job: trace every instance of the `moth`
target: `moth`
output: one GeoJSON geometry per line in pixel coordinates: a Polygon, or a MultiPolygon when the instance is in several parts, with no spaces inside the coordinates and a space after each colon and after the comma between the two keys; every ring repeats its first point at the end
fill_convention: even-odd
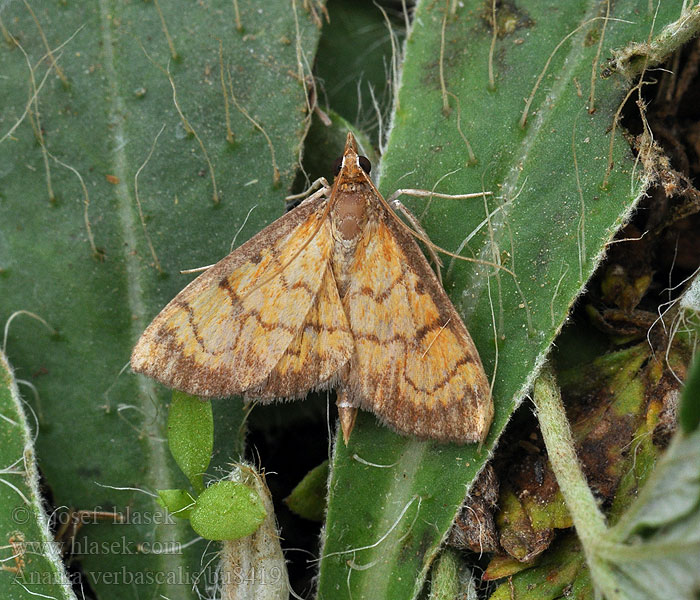
{"type": "Polygon", "coordinates": [[[141,336],[131,355],[132,368],[176,389],[202,397],[242,396],[263,401],[302,398],[311,390],[336,389],[341,427],[346,444],[359,408],[373,412],[380,421],[402,434],[456,443],[483,441],[494,416],[489,383],[473,341],[409,230],[383,198],[369,177],[370,162],[358,153],[356,139],[349,133],[342,158],[338,160],[332,187],[327,184],[191,282],[156,317],[141,336]]]}

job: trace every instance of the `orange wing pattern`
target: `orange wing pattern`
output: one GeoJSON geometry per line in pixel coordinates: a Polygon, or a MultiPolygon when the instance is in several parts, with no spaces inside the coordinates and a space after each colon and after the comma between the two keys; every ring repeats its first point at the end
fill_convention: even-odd
{"type": "Polygon", "coordinates": [[[359,245],[352,267],[353,277],[343,301],[355,342],[356,350],[346,382],[350,398],[359,407],[374,412],[383,421],[403,433],[449,441],[477,441],[486,436],[492,417],[489,385],[475,347],[465,327],[413,239],[406,234],[388,213],[382,212],[379,218],[368,224],[367,243],[359,245]],[[363,269],[361,265],[372,265],[373,269],[363,269]]]}
{"type": "MultiPolygon", "coordinates": [[[[343,311],[340,303],[328,306],[328,266],[332,243],[329,222],[318,223],[325,201],[321,199],[301,206],[278,220],[192,282],[169,303],[145,331],[132,354],[131,364],[134,370],[149,375],[169,386],[200,396],[223,397],[255,390],[265,393],[293,389],[294,384],[284,378],[297,377],[300,370],[291,359],[280,362],[290,345],[293,352],[310,352],[311,340],[307,331],[314,330],[318,342],[326,343],[327,338],[339,339],[340,348],[318,364],[318,368],[329,377],[348,357],[347,327],[337,313],[343,311]],[[320,290],[324,307],[318,308],[320,290]],[[308,316],[312,324],[303,328],[308,316]]],[[[293,395],[303,395],[304,389],[298,389],[293,395]]]]}
{"type": "Polygon", "coordinates": [[[327,267],[322,283],[314,302],[303,324],[265,383],[258,389],[248,391],[249,396],[257,398],[285,398],[304,397],[309,390],[335,387],[336,377],[353,354],[354,344],[331,268],[327,267]]]}

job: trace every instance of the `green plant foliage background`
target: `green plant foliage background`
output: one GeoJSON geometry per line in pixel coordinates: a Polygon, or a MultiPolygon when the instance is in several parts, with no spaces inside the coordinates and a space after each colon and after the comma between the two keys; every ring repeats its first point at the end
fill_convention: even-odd
{"type": "MultiPolygon", "coordinates": [[[[234,3],[195,3],[183,8],[163,2],[12,3],[2,10],[0,145],[0,323],[20,308],[40,314],[59,333],[52,338],[34,321],[19,318],[12,325],[6,350],[20,377],[37,388],[38,462],[56,505],[130,512],[130,522],[116,526],[91,524],[82,531],[95,546],[79,558],[96,596],[114,599],[140,597],[192,598],[206,545],[197,542],[177,552],[160,552],[168,542],[190,542],[195,536],[185,523],[170,524],[147,491],[188,486],[168,453],[164,424],[168,391],[125,370],[132,345],[151,318],[192,278],[179,270],[211,264],[280,215],[299,166],[301,148],[309,121],[304,79],[314,61],[319,37],[319,2],[239,0],[242,31],[235,30],[234,3]],[[227,112],[236,141],[227,142],[227,112]]],[[[361,88],[360,117],[347,82],[374,81],[385,130],[393,124],[381,166],[380,188],[386,195],[399,187],[437,188],[440,192],[493,191],[490,201],[408,200],[434,242],[447,249],[503,265],[515,274],[446,259],[445,287],[469,326],[488,373],[494,375],[495,423],[484,448],[444,446],[404,439],[377,425],[373,417],[361,414],[349,448],[338,445],[333,458],[319,587],[319,598],[414,598],[470,482],[481,467],[611,236],[631,209],[642,187],[625,142],[618,134],[613,152],[615,168],[604,188],[613,115],[629,84],[617,76],[601,82],[596,72],[614,48],[649,37],[654,15],[647,2],[617,1],[604,29],[605,4],[522,1],[493,38],[487,2],[419,2],[406,50],[396,112],[387,117],[384,89],[391,45],[381,13],[370,4],[336,1],[329,4],[332,26],[324,34],[317,62],[326,86],[317,93],[345,118],[378,134],[367,86],[361,88]],[[551,56],[523,129],[518,124],[526,99],[551,56]],[[596,82],[596,112],[587,112],[591,75],[596,82]],[[376,44],[358,42],[359,32],[376,31],[376,44]],[[493,57],[494,87],[488,80],[489,53],[493,57]],[[470,164],[465,137],[478,160],[470,164]],[[478,227],[466,248],[459,246],[478,227]],[[355,26],[341,26],[352,15],[355,26]]],[[[214,467],[240,454],[241,404],[233,400],[213,402],[216,434],[214,467]]],[[[660,4],[653,33],[680,16],[681,1],[660,4]]],[[[25,598],[8,575],[0,572],[0,595],[25,598]]],[[[323,160],[307,145],[308,164],[323,160]]],[[[389,19],[397,27],[403,20],[394,10],[389,19]]]]}
{"type": "MultiPolygon", "coordinates": [[[[115,2],[39,3],[7,5],[1,14],[4,30],[0,68],[5,78],[0,125],[3,136],[25,117],[0,146],[0,323],[20,308],[38,313],[59,332],[53,340],[38,323],[18,318],[11,328],[7,350],[20,378],[29,379],[38,389],[38,461],[57,506],[130,512],[130,522],[122,525],[90,524],[80,530],[90,545],[79,556],[88,583],[98,595],[114,599],[140,597],[192,598],[206,542],[184,546],[196,537],[187,523],[170,521],[151,495],[157,489],[188,487],[167,449],[165,424],[168,390],[126,370],[132,346],[151,318],[193,277],[178,270],[210,264],[229,252],[231,243],[240,227],[238,244],[285,211],[283,199],[295,176],[307,117],[303,69],[312,62],[320,30],[300,3],[239,1],[243,32],[235,31],[234,3],[177,5],[160,2],[115,2]],[[274,150],[280,181],[275,182],[272,155],[265,137],[222,91],[221,64],[238,103],[265,131],[274,150]],[[176,110],[168,69],[174,82],[179,108],[205,147],[207,156],[176,110]],[[227,143],[226,101],[236,142],[227,143]],[[214,171],[219,201],[215,202],[207,155],[214,171]],[[28,116],[25,111],[35,87],[42,86],[28,116]],[[89,206],[75,173],[61,164],[74,168],[86,184],[89,206]],[[135,190],[135,176],[142,166],[137,183],[143,218],[142,225],[135,190]],[[153,246],[161,269],[156,267],[144,230],[153,246]],[[66,82],[56,77],[55,60],[66,82]],[[173,542],[182,544],[182,550],[164,545],[173,542]],[[166,28],[176,54],[170,53],[166,28]],[[100,257],[91,249],[90,234],[100,257]],[[43,133],[39,140],[31,124],[43,133]]],[[[238,458],[238,432],[242,415],[240,402],[214,402],[217,437],[216,465],[238,458]]],[[[0,589],[20,593],[18,586],[3,588],[13,578],[0,572],[0,589]]]]}
{"type": "Polygon", "coordinates": [[[430,189],[452,194],[485,189],[495,194],[488,203],[433,200],[428,211],[424,200],[407,201],[435,243],[454,252],[471,236],[462,254],[482,260],[498,261],[516,275],[475,264],[448,263],[444,284],[468,325],[488,373],[493,375],[495,421],[484,447],[442,445],[399,437],[364,415],[347,448],[337,444],[331,469],[330,492],[319,585],[319,598],[415,598],[421,591],[426,573],[468,489],[566,319],[570,307],[599,262],[608,241],[630,213],[644,186],[626,142],[619,134],[610,156],[610,129],[628,83],[614,77],[601,82],[598,72],[615,47],[646,39],[680,14],[681,4],[660,6],[657,14],[636,2],[616,3],[607,21],[603,3],[524,2],[502,5],[497,37],[489,25],[489,4],[470,2],[464,4],[418,2],[412,30],[408,36],[393,126],[382,161],[380,188],[387,195],[400,187],[430,189]],[[534,93],[525,126],[520,125],[525,102],[534,93]],[[595,112],[589,112],[591,80],[595,81],[595,112]],[[489,82],[489,57],[495,74],[489,82]],[[477,162],[471,161],[468,145],[472,147],[477,162]],[[615,168],[608,174],[609,159],[615,168]]]}

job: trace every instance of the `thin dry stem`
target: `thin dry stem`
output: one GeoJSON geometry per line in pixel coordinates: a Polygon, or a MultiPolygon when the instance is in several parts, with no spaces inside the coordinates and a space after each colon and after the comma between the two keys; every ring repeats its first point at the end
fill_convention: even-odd
{"type": "Polygon", "coordinates": [[[584,27],[597,20],[602,19],[608,19],[605,17],[594,17],[594,18],[587,20],[581,24],[564,37],[555,47],[549,56],[542,70],[539,75],[533,88],[526,102],[519,124],[521,128],[525,127],[528,118],[529,110],[535,95],[555,55],[564,43],[584,27]]]}
{"type": "Polygon", "coordinates": [[[57,62],[49,45],[46,37],[39,21],[31,6],[27,0],[23,0],[25,6],[36,25],[38,30],[47,55],[50,59],[52,65],[55,70],[57,75],[65,86],[68,86],[68,81],[62,69],[58,66],[57,62]]]}
{"type": "Polygon", "coordinates": [[[236,107],[254,126],[257,129],[262,133],[268,145],[270,151],[273,170],[273,182],[275,186],[280,182],[280,173],[276,162],[274,146],[269,136],[262,126],[256,121],[238,101],[233,91],[233,86],[230,72],[228,72],[229,86],[231,97],[233,102],[236,107]]]}
{"type": "Polygon", "coordinates": [[[223,57],[223,45],[221,40],[219,40],[219,55],[220,79],[224,101],[226,132],[226,139],[229,144],[233,144],[235,140],[235,136],[231,127],[229,104],[225,79],[223,57]]]}
{"type": "Polygon", "coordinates": [[[235,17],[235,21],[236,29],[239,33],[243,31],[243,28],[241,20],[238,2],[238,0],[233,0],[234,13],[235,17]]]}
{"type": "Polygon", "coordinates": [[[103,252],[97,249],[89,218],[89,212],[90,200],[88,190],[83,178],[75,168],[57,158],[47,150],[48,155],[57,163],[75,174],[79,181],[83,194],[83,216],[89,243],[93,254],[93,257],[99,260],[103,259],[103,252]]]}
{"type": "Polygon", "coordinates": [[[160,7],[158,0],[153,0],[155,8],[158,13],[161,23],[161,27],[164,34],[166,38],[172,60],[177,60],[179,57],[175,47],[174,42],[168,30],[166,21],[163,13],[160,7]]]}
{"type": "Polygon", "coordinates": [[[498,30],[496,16],[496,0],[492,0],[491,6],[492,24],[493,29],[488,59],[488,67],[489,89],[495,90],[495,79],[493,65],[493,60],[498,34],[498,30]]]}
{"type": "Polygon", "coordinates": [[[186,131],[194,136],[198,143],[202,151],[208,166],[213,189],[213,194],[212,199],[214,204],[218,204],[220,200],[216,183],[214,169],[205,146],[203,142],[185,116],[178,102],[177,93],[175,82],[168,68],[164,68],[153,60],[143,46],[141,46],[142,50],[150,62],[166,75],[170,83],[173,94],[173,102],[177,112],[186,131]]]}
{"type": "Polygon", "coordinates": [[[450,110],[447,90],[445,81],[444,70],[445,38],[446,27],[449,10],[450,0],[447,0],[445,14],[444,12],[441,28],[441,37],[439,63],[439,76],[443,107],[442,110],[444,115],[448,115],[450,110]]]}
{"type": "Polygon", "coordinates": [[[603,22],[601,34],[596,53],[593,60],[592,65],[590,86],[589,103],[588,112],[592,115],[595,111],[595,88],[597,76],[598,65],[602,49],[602,47],[605,37],[606,29],[610,13],[610,0],[606,0],[606,14],[603,22]]]}
{"type": "Polygon", "coordinates": [[[156,268],[160,274],[163,270],[147,229],[140,199],[138,187],[138,178],[141,172],[150,160],[160,136],[163,132],[165,128],[165,124],[164,124],[154,139],[149,152],[146,158],[135,174],[134,179],[134,193],[140,220],[145,237],[152,257],[156,268]]]}

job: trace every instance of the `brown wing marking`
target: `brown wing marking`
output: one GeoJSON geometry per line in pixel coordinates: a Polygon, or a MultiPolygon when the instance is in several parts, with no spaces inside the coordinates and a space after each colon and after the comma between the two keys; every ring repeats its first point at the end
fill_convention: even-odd
{"type": "Polygon", "coordinates": [[[148,375],[171,387],[201,396],[222,397],[242,393],[251,388],[259,387],[270,374],[298,333],[314,303],[326,272],[332,245],[330,226],[326,220],[316,232],[326,199],[320,199],[299,207],[276,221],[192,282],[169,303],[144,332],[132,353],[131,363],[134,370],[148,375]]]}
{"type": "Polygon", "coordinates": [[[327,266],[323,281],[305,321],[266,381],[260,389],[249,390],[247,395],[258,398],[287,398],[304,396],[309,390],[333,387],[336,382],[336,376],[352,355],[354,347],[352,335],[339,296],[332,269],[327,266]]]}
{"type": "Polygon", "coordinates": [[[353,267],[354,278],[343,300],[355,343],[356,350],[346,381],[350,394],[361,408],[373,411],[382,420],[402,433],[464,443],[483,439],[488,431],[493,412],[489,385],[475,347],[463,323],[441,287],[416,243],[387,214],[368,224],[367,243],[359,247],[353,267]],[[372,269],[363,269],[361,265],[372,265],[372,269]]]}

